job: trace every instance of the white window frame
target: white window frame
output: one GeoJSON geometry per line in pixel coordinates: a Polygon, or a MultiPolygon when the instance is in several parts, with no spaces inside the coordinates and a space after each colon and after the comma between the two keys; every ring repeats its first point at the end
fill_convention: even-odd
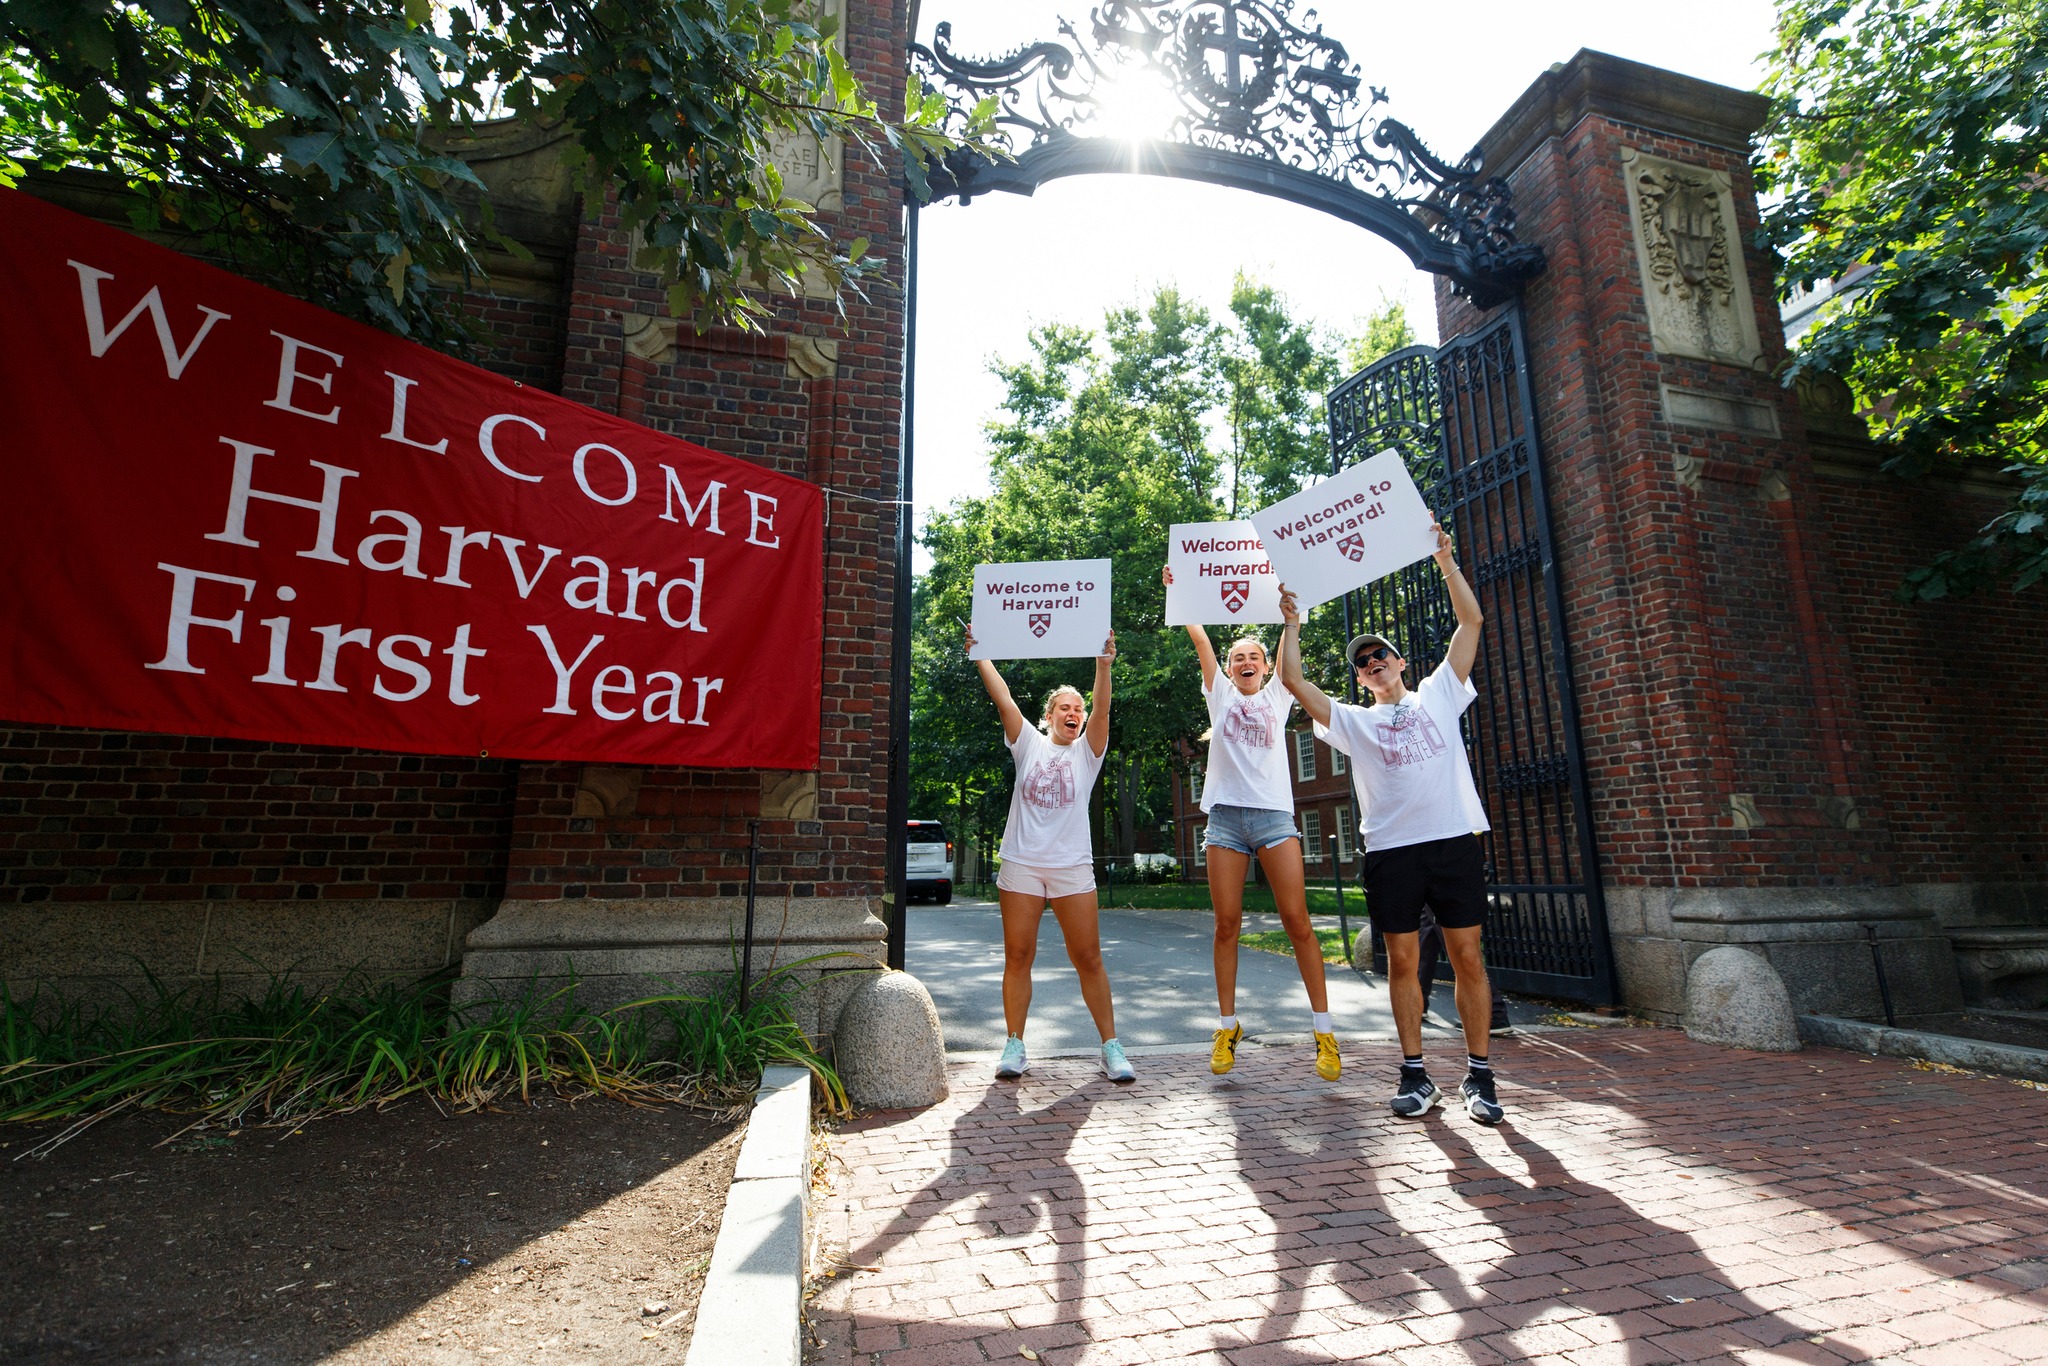
{"type": "Polygon", "coordinates": [[[1201,801],[1204,776],[1204,769],[1202,764],[1198,762],[1191,764],[1189,772],[1189,782],[1190,802],[1197,804],[1201,801]]]}
{"type": "Polygon", "coordinates": [[[1193,852],[1193,861],[1196,867],[1206,867],[1205,823],[1194,825],[1193,830],[1194,847],[1193,852]]]}
{"type": "Polygon", "coordinates": [[[1304,850],[1304,862],[1309,863],[1321,863],[1324,858],[1324,844],[1320,809],[1308,809],[1301,813],[1304,850]]]}
{"type": "Polygon", "coordinates": [[[1315,752],[1315,742],[1312,730],[1302,729],[1293,732],[1295,769],[1297,779],[1301,781],[1312,781],[1318,776],[1315,752]]]}
{"type": "Polygon", "coordinates": [[[1348,756],[1342,751],[1334,746],[1329,746],[1331,761],[1331,772],[1333,776],[1343,776],[1348,773],[1348,756]]]}
{"type": "Polygon", "coordinates": [[[1338,856],[1340,862],[1350,863],[1355,857],[1355,839],[1352,824],[1352,809],[1349,803],[1342,803],[1337,809],[1338,856]]]}

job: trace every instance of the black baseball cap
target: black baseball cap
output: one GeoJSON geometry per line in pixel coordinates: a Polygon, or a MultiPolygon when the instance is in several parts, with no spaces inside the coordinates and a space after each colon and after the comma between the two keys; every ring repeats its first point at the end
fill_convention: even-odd
{"type": "Polygon", "coordinates": [[[1382,646],[1390,650],[1395,657],[1405,658],[1399,647],[1387,637],[1374,633],[1364,633],[1352,638],[1347,647],[1346,654],[1347,659],[1356,669],[1361,652],[1371,647],[1382,646]]]}

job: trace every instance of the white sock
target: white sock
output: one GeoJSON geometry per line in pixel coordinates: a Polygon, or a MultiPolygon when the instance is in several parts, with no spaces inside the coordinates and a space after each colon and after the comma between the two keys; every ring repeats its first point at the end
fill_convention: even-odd
{"type": "Polygon", "coordinates": [[[1217,1028],[1224,1031],[1228,1031],[1237,1028],[1238,1024],[1237,1017],[1231,1015],[1227,1016],[1219,1016],[1217,1028]]]}
{"type": "Polygon", "coordinates": [[[1315,1033],[1334,1033],[1332,1018],[1329,1012],[1312,1012],[1312,1028],[1315,1033]]]}

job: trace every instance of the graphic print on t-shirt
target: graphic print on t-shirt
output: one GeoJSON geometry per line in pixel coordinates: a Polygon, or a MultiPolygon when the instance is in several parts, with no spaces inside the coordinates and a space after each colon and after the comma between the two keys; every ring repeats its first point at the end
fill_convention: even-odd
{"type": "Polygon", "coordinates": [[[1270,748],[1276,744],[1278,729],[1273,711],[1264,694],[1260,693],[1247,697],[1240,696],[1233,700],[1222,721],[1219,733],[1224,739],[1253,748],[1270,748]]]}
{"type": "Polygon", "coordinates": [[[1447,748],[1436,724],[1424,708],[1398,705],[1391,722],[1376,723],[1374,728],[1385,765],[1391,769],[1428,760],[1444,753],[1447,748]]]}
{"type": "Polygon", "coordinates": [[[1054,811],[1073,805],[1076,797],[1076,782],[1072,762],[1068,756],[1040,758],[1022,781],[1021,788],[1025,801],[1043,810],[1054,811]]]}

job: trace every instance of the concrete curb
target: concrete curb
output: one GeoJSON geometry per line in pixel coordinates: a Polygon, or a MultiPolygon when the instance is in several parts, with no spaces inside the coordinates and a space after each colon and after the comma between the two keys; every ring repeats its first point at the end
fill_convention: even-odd
{"type": "Polygon", "coordinates": [[[2048,1081],[2048,1050],[2043,1050],[1886,1026],[1826,1016],[1803,1015],[1796,1018],[1800,1037],[1807,1042],[1878,1055],[1934,1062],[2039,1081],[2048,1081]]]}
{"type": "Polygon", "coordinates": [[[800,1067],[765,1068],[726,1202],[684,1366],[800,1366],[802,1289],[809,1220],[810,1072],[800,1067]]]}

